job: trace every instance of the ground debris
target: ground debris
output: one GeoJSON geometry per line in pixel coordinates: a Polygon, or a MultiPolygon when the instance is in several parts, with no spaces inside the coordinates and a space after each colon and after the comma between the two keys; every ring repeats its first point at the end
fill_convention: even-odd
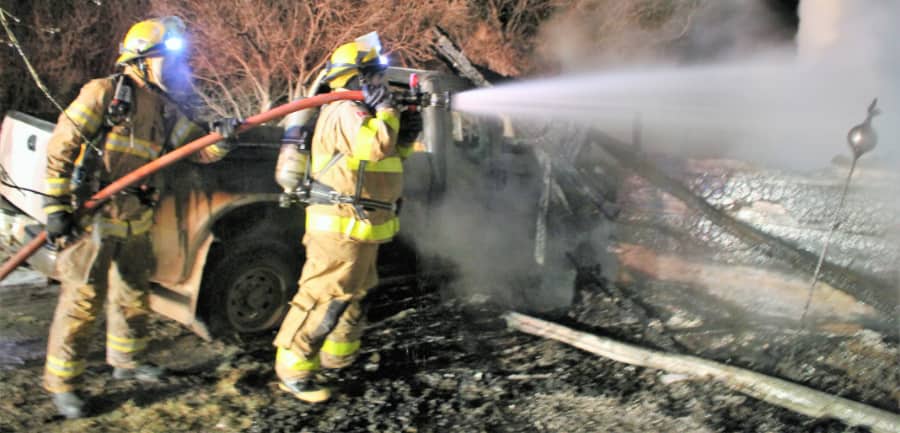
{"type": "MultiPolygon", "coordinates": [[[[150,385],[112,381],[104,361],[102,338],[91,347],[86,388],[97,412],[87,420],[65,421],[56,417],[49,400],[40,390],[43,342],[55,300],[52,296],[15,304],[17,313],[34,317],[39,322],[25,326],[0,321],[0,336],[16,334],[17,341],[36,339],[30,347],[41,354],[0,371],[0,432],[258,432],[419,432],[567,432],[621,431],[843,433],[849,428],[838,422],[817,421],[743,396],[715,383],[661,376],[651,369],[631,367],[583,353],[576,349],[509,330],[499,317],[503,310],[484,298],[472,305],[432,288],[396,288],[373,297],[371,323],[360,359],[346,370],[326,375],[337,396],[327,405],[305,405],[278,390],[272,366],[275,357],[270,334],[240,346],[217,341],[207,344],[180,326],[158,319],[153,321],[152,361],[169,368],[171,375],[163,383],[150,385]]],[[[594,296],[583,296],[565,319],[574,325],[658,347],[671,343],[690,353],[715,340],[717,349],[709,353],[721,361],[762,367],[831,393],[836,390],[853,399],[896,411],[898,382],[896,358],[897,343],[869,332],[829,337],[828,341],[801,339],[800,350],[787,350],[792,341],[787,333],[753,332],[706,323],[696,328],[668,328],[667,316],[630,299],[627,291],[607,291],[594,282],[594,296]],[[779,362],[759,361],[762,353],[779,362]],[[633,324],[616,318],[633,317],[633,324]],[[646,330],[652,323],[655,334],[646,330]]]]}
{"type": "MultiPolygon", "coordinates": [[[[511,327],[523,332],[563,342],[588,352],[627,364],[694,376],[699,379],[712,379],[730,388],[763,401],[796,411],[807,416],[836,418],[853,426],[865,426],[882,433],[892,433],[900,430],[900,416],[886,411],[770,376],[693,356],[688,356],[658,351],[575,330],[558,324],[515,312],[510,312],[503,315],[511,327]]],[[[744,399],[734,399],[743,403],[744,399]]]]}

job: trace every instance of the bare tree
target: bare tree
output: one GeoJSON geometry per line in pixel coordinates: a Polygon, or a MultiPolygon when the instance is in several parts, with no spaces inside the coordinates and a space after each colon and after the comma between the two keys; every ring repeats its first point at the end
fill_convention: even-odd
{"type": "Polygon", "coordinates": [[[486,65],[496,72],[511,76],[517,76],[533,69],[532,54],[535,38],[543,21],[565,3],[560,0],[487,0],[483,2],[472,2],[473,8],[481,19],[472,21],[476,30],[461,39],[461,46],[471,57],[484,59],[486,65]]]}
{"type": "MultiPolygon", "coordinates": [[[[403,66],[432,67],[439,64],[431,48],[431,26],[438,25],[444,28],[474,61],[508,75],[517,75],[530,70],[533,41],[542,20],[546,19],[562,0],[422,0],[414,3],[408,0],[313,0],[298,2],[271,0],[175,0],[100,2],[84,0],[34,0],[30,2],[14,2],[11,12],[22,18],[16,29],[38,71],[63,104],[69,101],[87,79],[111,73],[118,46],[129,26],[138,20],[167,15],[178,15],[186,21],[190,37],[193,91],[176,91],[176,100],[198,100],[200,117],[247,116],[300,96],[337,46],[371,31],[379,31],[392,63],[403,66]]],[[[54,118],[56,113],[42,99],[34,83],[22,79],[25,70],[18,66],[12,50],[0,50],[0,60],[14,67],[0,70],[4,85],[0,95],[0,108],[17,108],[54,118]]]]}
{"type": "MultiPolygon", "coordinates": [[[[81,85],[90,79],[112,73],[119,42],[130,24],[128,11],[135,7],[139,8],[143,0],[133,0],[129,2],[103,2],[100,6],[88,1],[33,0],[29,2],[16,2],[4,8],[19,20],[11,20],[12,29],[26,54],[54,96],[64,105],[74,97],[81,85]]],[[[0,113],[6,109],[17,109],[40,115],[53,120],[58,113],[44,97],[25,71],[24,64],[12,47],[4,47],[0,52],[0,62],[8,66],[0,70],[0,79],[3,84],[0,96],[0,113]]],[[[6,43],[5,37],[0,37],[6,43]]]]}
{"type": "Polygon", "coordinates": [[[299,2],[289,2],[258,0],[200,0],[189,2],[174,0],[161,0],[154,3],[152,11],[158,15],[170,14],[181,16],[186,22],[192,37],[193,72],[200,95],[213,115],[246,116],[303,95],[304,89],[325,64],[330,53],[338,46],[370,31],[378,31],[385,43],[388,54],[403,65],[431,59],[427,29],[432,23],[446,23],[456,26],[466,18],[467,7],[463,1],[424,0],[414,6],[404,1],[362,1],[349,3],[341,0],[318,0],[299,2]]]}

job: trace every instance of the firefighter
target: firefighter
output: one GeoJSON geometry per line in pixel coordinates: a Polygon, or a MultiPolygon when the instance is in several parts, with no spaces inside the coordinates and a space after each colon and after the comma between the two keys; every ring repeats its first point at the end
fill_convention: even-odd
{"type": "Polygon", "coordinates": [[[315,380],[319,368],[341,368],[350,365],[358,354],[364,317],[360,302],[377,282],[376,260],[379,244],[390,241],[400,228],[396,208],[402,189],[402,161],[412,150],[411,142],[421,128],[421,118],[411,113],[400,132],[400,119],[384,77],[385,64],[377,34],[371,33],[354,41],[340,46],[331,55],[324,78],[333,92],[362,90],[366,101],[338,101],[323,106],[316,122],[311,145],[311,175],[314,191],[319,187],[332,193],[318,195],[306,209],[306,230],[303,241],[306,249],[306,259],[299,282],[299,289],[274,341],[276,352],[275,370],[280,380],[280,388],[302,401],[310,403],[324,402],[330,398],[330,391],[315,380]],[[398,132],[404,135],[398,145],[398,132]]]}
{"type": "MultiPolygon", "coordinates": [[[[169,98],[166,93],[171,71],[184,63],[184,25],[177,17],[144,20],[132,26],[122,42],[117,63],[121,73],[88,82],[60,117],[48,145],[45,208],[48,239],[63,250],[58,254],[55,277],[61,281],[60,296],[50,330],[43,386],[49,391],[60,414],[70,419],[84,416],[84,402],[75,389],[85,368],[85,360],[94,324],[103,304],[107,300],[106,361],[114,367],[113,378],[158,381],[163,372],[160,368],[141,361],[141,354],[147,344],[144,327],[148,312],[149,279],[154,269],[154,258],[148,232],[153,222],[155,188],[149,184],[130,187],[101,206],[94,215],[77,221],[73,217],[75,190],[93,185],[88,195],[166,152],[206,133],[204,129],[189,120],[169,98]]],[[[191,158],[196,162],[207,163],[222,159],[236,144],[230,139],[206,147],[191,158]]],[[[230,138],[237,124],[236,119],[225,119],[214,124],[217,131],[230,138]]]]}

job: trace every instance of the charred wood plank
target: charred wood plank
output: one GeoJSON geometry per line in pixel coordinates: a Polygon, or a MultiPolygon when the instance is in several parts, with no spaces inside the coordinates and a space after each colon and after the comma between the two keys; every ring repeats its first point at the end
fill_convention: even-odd
{"type": "Polygon", "coordinates": [[[813,389],[778,378],[696,357],[655,351],[582,332],[560,325],[515,312],[509,312],[503,316],[509,326],[522,332],[559,341],[597,355],[628,364],[661,370],[676,374],[699,378],[713,379],[734,390],[766,402],[815,418],[830,418],[837,419],[851,426],[865,426],[878,433],[900,432],[900,416],[889,412],[813,389]]]}
{"type": "Polygon", "coordinates": [[[453,42],[448,36],[444,30],[436,26],[432,30],[435,35],[434,48],[458,73],[471,81],[478,87],[489,87],[492,85],[476,67],[471,62],[453,42]]]}

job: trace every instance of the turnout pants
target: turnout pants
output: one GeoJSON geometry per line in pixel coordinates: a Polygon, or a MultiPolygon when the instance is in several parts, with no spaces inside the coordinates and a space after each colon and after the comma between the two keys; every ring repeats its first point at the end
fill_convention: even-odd
{"type": "Polygon", "coordinates": [[[290,303],[290,308],[273,343],[277,348],[275,371],[280,379],[287,382],[308,378],[320,368],[340,368],[350,365],[358,355],[365,316],[360,303],[367,293],[377,282],[376,264],[378,244],[360,242],[327,233],[308,232],[304,238],[307,256],[300,279],[298,292],[290,303]]]}
{"type": "Polygon", "coordinates": [[[107,238],[98,243],[89,236],[83,238],[61,253],[57,271],[63,276],[59,300],[50,330],[43,386],[52,393],[72,391],[84,370],[86,356],[94,325],[103,304],[107,299],[106,361],[114,367],[132,368],[137,365],[136,359],[146,346],[145,330],[148,307],[149,278],[154,268],[154,259],[149,236],[145,234],[124,238],[107,238]],[[81,271],[71,271],[75,268],[84,268],[85,278],[75,278],[81,271]]]}

